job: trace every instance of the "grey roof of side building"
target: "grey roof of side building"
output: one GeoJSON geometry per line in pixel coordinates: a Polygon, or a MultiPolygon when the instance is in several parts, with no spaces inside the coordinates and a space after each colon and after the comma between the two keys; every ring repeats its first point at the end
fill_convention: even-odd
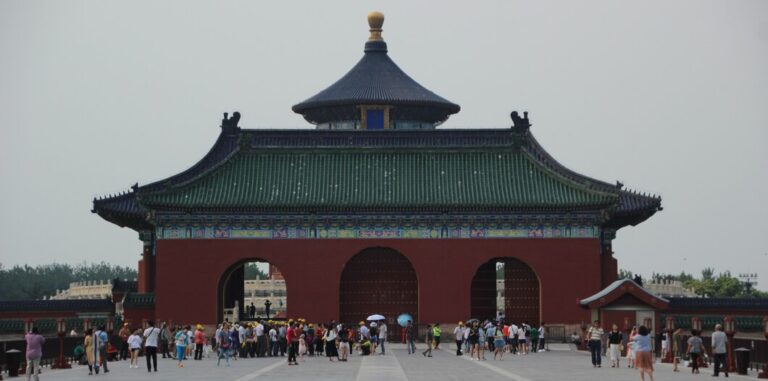
{"type": "Polygon", "coordinates": [[[602,290],[595,294],[579,301],[582,306],[585,306],[606,296],[621,286],[625,284],[633,285],[639,290],[652,297],[660,300],[664,302],[669,302],[669,300],[665,298],[659,296],[649,291],[630,279],[618,279],[612,283],[602,290]]]}
{"type": "Polygon", "coordinates": [[[110,299],[72,299],[70,300],[14,300],[0,301],[0,311],[111,311],[114,306],[110,299]]]}

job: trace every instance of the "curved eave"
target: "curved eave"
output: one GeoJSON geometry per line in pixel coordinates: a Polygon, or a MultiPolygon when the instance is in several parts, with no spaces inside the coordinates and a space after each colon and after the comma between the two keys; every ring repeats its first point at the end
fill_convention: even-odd
{"type": "Polygon", "coordinates": [[[222,130],[215,143],[202,159],[186,170],[170,177],[139,187],[137,183],[133,186],[131,191],[116,195],[94,198],[92,211],[107,221],[122,227],[128,227],[137,231],[153,228],[153,225],[146,220],[144,211],[140,205],[137,195],[144,192],[160,191],[175,184],[185,183],[205,173],[225,161],[238,146],[238,142],[241,135],[239,129],[230,134],[222,130]]]}
{"type": "Polygon", "coordinates": [[[619,201],[605,225],[616,229],[629,225],[634,226],[646,220],[659,211],[664,210],[661,206],[661,197],[657,195],[640,194],[634,191],[621,189],[621,184],[611,184],[579,173],[568,168],[560,163],[549,154],[530,132],[526,132],[529,141],[527,148],[533,157],[537,158],[541,163],[557,173],[578,183],[584,184],[591,189],[617,193],[619,197],[619,201]]]}

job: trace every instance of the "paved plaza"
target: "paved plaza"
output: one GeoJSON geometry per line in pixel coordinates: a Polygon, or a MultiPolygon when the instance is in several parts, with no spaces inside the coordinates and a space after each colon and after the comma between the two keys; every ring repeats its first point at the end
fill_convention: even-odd
{"type": "MultiPolygon", "coordinates": [[[[556,350],[524,356],[505,356],[503,361],[493,361],[491,354],[486,361],[474,361],[465,356],[457,357],[453,350],[433,351],[433,358],[425,358],[420,354],[408,355],[403,345],[393,344],[386,356],[351,356],[347,363],[330,362],[325,358],[308,358],[298,366],[288,366],[285,358],[242,359],[232,362],[230,367],[216,367],[216,360],[212,357],[203,361],[185,361],[183,368],[177,368],[175,360],[159,359],[159,373],[147,373],[143,359],[139,369],[129,369],[127,361],[110,363],[110,374],[87,377],[87,368],[80,366],[70,370],[45,370],[40,380],[95,380],[100,379],[114,381],[167,380],[226,380],[245,381],[265,379],[270,381],[287,380],[331,380],[335,381],[380,380],[384,381],[497,380],[537,381],[542,380],[605,381],[639,380],[639,373],[629,368],[612,369],[605,358],[603,368],[596,369],[592,367],[587,353],[564,350],[556,350]]],[[[710,379],[711,369],[702,369],[702,373],[697,376],[684,371],[673,373],[671,365],[656,363],[655,380],[695,380],[710,379]]],[[[749,377],[731,375],[736,379],[756,379],[752,373],[749,377]]]]}

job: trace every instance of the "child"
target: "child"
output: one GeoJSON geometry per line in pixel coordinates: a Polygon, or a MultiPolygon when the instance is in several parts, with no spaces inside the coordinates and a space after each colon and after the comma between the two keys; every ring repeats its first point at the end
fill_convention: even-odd
{"type": "Polygon", "coordinates": [[[307,349],[306,336],[305,334],[301,334],[299,342],[299,353],[300,361],[303,362],[306,360],[304,358],[307,353],[307,349]]]}
{"type": "Polygon", "coordinates": [[[138,368],[138,354],[142,344],[142,330],[138,329],[130,335],[127,340],[129,347],[131,360],[130,361],[130,368],[138,368]]]}

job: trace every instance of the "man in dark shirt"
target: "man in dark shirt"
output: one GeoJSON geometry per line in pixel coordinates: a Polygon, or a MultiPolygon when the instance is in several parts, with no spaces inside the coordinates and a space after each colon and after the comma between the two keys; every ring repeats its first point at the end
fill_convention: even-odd
{"type": "Polygon", "coordinates": [[[412,354],[416,352],[416,349],[414,341],[416,336],[415,328],[412,321],[408,320],[406,328],[406,337],[408,352],[408,354],[412,354]]]}

